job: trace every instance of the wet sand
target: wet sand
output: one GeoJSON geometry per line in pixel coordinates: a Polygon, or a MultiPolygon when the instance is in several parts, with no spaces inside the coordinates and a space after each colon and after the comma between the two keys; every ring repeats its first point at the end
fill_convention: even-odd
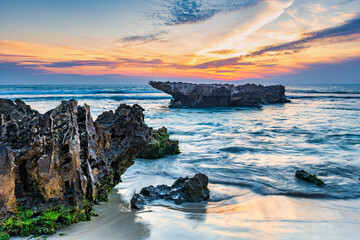
{"type": "Polygon", "coordinates": [[[89,222],[82,222],[60,230],[48,239],[76,240],[81,239],[95,240],[100,239],[205,239],[350,239],[360,239],[360,200],[311,199],[282,196],[264,196],[256,194],[245,188],[209,184],[212,194],[225,196],[231,192],[237,191],[237,197],[216,201],[210,201],[205,203],[165,206],[166,202],[158,202],[156,206],[149,206],[140,211],[131,211],[129,201],[133,193],[150,184],[171,184],[173,180],[162,177],[131,174],[123,176],[123,183],[119,184],[110,195],[110,201],[95,207],[100,214],[89,222]]]}

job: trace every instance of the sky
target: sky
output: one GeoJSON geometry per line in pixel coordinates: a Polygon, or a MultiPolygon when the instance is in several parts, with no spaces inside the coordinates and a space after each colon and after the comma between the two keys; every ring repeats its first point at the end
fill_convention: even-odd
{"type": "Polygon", "coordinates": [[[354,0],[167,0],[80,0],[66,1],[44,0],[0,0],[0,84],[13,84],[128,83],[146,82],[150,80],[193,81],[217,81],[305,83],[360,83],[360,0],[354,0]]]}

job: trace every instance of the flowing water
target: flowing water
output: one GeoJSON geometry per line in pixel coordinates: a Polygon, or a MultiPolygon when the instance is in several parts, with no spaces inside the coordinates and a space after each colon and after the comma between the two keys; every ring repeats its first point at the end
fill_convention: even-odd
{"type": "MultiPolygon", "coordinates": [[[[280,208],[274,199],[275,195],[284,202],[291,200],[291,204],[310,208],[305,210],[311,215],[312,208],[306,205],[315,204],[315,208],[322,209],[337,208],[335,216],[350,217],[346,212],[359,212],[360,182],[360,85],[306,85],[286,86],[286,95],[293,102],[258,107],[214,108],[198,109],[194,108],[172,109],[167,108],[171,97],[146,85],[95,85],[87,86],[78,85],[74,86],[0,86],[0,98],[22,99],[33,108],[43,113],[57,106],[61,100],[75,98],[81,104],[86,103],[90,106],[94,118],[104,111],[113,110],[121,103],[141,105],[145,110],[145,122],[152,128],[167,127],[172,139],[179,139],[181,154],[157,160],[149,160],[139,159],[123,176],[123,183],[118,185],[118,190],[124,202],[128,202],[134,192],[150,184],[170,183],[180,176],[191,176],[198,172],[206,173],[209,177],[211,196],[206,206],[177,206],[164,203],[167,207],[156,206],[150,207],[151,211],[159,213],[150,217],[155,219],[165,215],[164,211],[172,211],[173,219],[180,212],[184,213],[183,219],[195,219],[204,215],[220,213],[240,212],[247,207],[239,204],[257,199],[268,203],[267,208],[280,208]],[[297,169],[303,169],[320,177],[326,184],[320,187],[296,179],[294,175],[297,169]],[[331,207],[325,204],[336,205],[331,207]]],[[[236,239],[241,236],[247,239],[246,235],[231,235],[240,229],[226,230],[231,234],[226,236],[220,235],[221,229],[207,235],[207,239],[217,236],[236,239]]],[[[164,229],[158,233],[153,226],[150,234],[140,238],[168,239],[164,229]]],[[[360,222],[358,214],[350,222],[358,227],[360,222]]],[[[263,235],[251,235],[247,238],[257,239],[263,235]]],[[[272,214],[266,214],[258,219],[271,218],[272,214]]],[[[208,226],[205,231],[214,231],[215,226],[208,226]]],[[[278,237],[268,237],[275,239],[286,239],[285,234],[278,237]]],[[[142,212],[142,217],[146,219],[147,212],[142,212]]],[[[309,221],[306,217],[300,221],[309,221]]],[[[344,226],[343,231],[350,230],[344,226]]],[[[176,219],[168,220],[175,223],[176,219]]],[[[184,224],[185,220],[178,224],[184,224]]]]}

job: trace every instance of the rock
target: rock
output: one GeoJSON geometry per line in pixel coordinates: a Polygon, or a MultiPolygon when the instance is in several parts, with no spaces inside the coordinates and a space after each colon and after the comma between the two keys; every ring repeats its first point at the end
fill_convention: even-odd
{"type": "Polygon", "coordinates": [[[169,108],[182,108],[183,106],[184,105],[180,102],[182,101],[175,101],[172,99],[170,103],[169,108]]]}
{"type": "Polygon", "coordinates": [[[143,188],[139,193],[134,195],[131,200],[131,208],[141,209],[147,204],[154,200],[158,200],[160,199],[172,201],[177,204],[188,202],[200,202],[209,199],[209,194],[210,192],[208,188],[208,178],[205,174],[197,173],[194,177],[190,178],[189,177],[177,179],[172,186],[162,185],[158,185],[157,187],[151,186],[153,185],[143,188]]]}
{"type": "Polygon", "coordinates": [[[295,176],[300,179],[310,183],[315,183],[317,185],[322,185],[325,183],[320,179],[315,175],[316,174],[312,175],[303,170],[297,170],[295,176]]]}
{"type": "Polygon", "coordinates": [[[176,107],[182,105],[192,107],[223,107],[246,106],[255,106],[267,104],[282,103],[291,102],[285,98],[285,87],[281,85],[276,85],[266,86],[253,84],[237,85],[238,86],[227,84],[197,84],[177,82],[162,82],[150,81],[149,84],[153,87],[166,93],[172,95],[174,99],[171,103],[169,107],[176,107]]]}
{"type": "MultiPolygon", "coordinates": [[[[89,105],[78,106],[76,100],[62,101],[60,105],[44,114],[40,114],[20,100],[13,101],[5,99],[0,99],[0,114],[1,118],[0,137],[0,217],[8,214],[10,216],[20,209],[37,209],[40,213],[47,209],[56,209],[61,206],[76,209],[70,214],[84,213],[89,214],[93,203],[106,199],[109,192],[121,179],[121,174],[134,163],[135,157],[150,140],[152,131],[144,122],[143,109],[138,105],[129,106],[122,103],[115,111],[108,111],[100,115],[96,121],[92,119],[89,105]]],[[[65,213],[61,212],[57,216],[65,213]]]]}
{"type": "Polygon", "coordinates": [[[162,126],[162,128],[153,131],[152,138],[150,142],[146,145],[138,155],[137,157],[139,158],[152,159],[158,159],[166,156],[167,155],[172,155],[179,154],[180,152],[179,147],[179,143],[177,140],[173,140],[169,139],[169,135],[166,128],[162,126]]]}

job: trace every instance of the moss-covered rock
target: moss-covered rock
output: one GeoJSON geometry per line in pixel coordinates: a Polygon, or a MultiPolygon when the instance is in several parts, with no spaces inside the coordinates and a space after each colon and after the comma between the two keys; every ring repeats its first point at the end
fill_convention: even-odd
{"type": "Polygon", "coordinates": [[[1,231],[0,236],[0,240],[9,239],[10,236],[14,236],[18,235],[22,236],[37,235],[45,235],[54,234],[56,231],[58,229],[80,221],[90,220],[94,213],[91,203],[85,203],[82,207],[78,207],[74,206],[70,207],[42,208],[41,207],[29,209],[21,209],[16,213],[12,216],[7,219],[4,218],[0,220],[0,227],[1,231]]]}
{"type": "Polygon", "coordinates": [[[310,183],[314,183],[319,186],[324,184],[323,180],[319,179],[315,174],[310,174],[308,173],[304,170],[297,170],[295,176],[300,179],[310,183]]]}
{"type": "Polygon", "coordinates": [[[170,136],[167,132],[167,128],[163,127],[157,130],[154,130],[152,139],[143,149],[138,155],[137,157],[139,158],[152,159],[158,159],[166,156],[167,155],[173,155],[178,154],[180,153],[179,146],[179,141],[169,139],[170,136]]]}

